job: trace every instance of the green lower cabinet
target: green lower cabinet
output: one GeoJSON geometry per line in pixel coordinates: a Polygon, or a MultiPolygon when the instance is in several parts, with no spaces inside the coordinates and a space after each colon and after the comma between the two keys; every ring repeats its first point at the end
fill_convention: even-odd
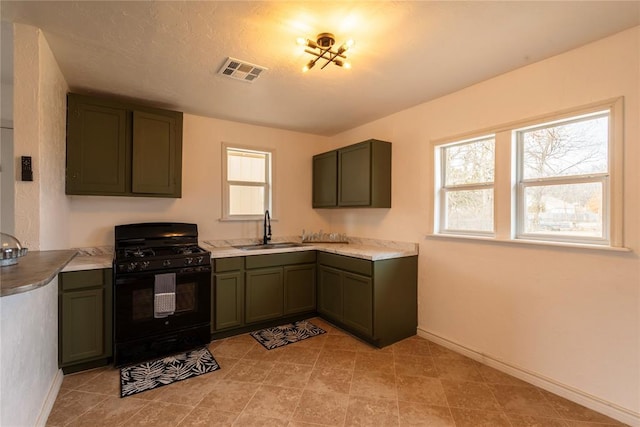
{"type": "Polygon", "coordinates": [[[379,347],[383,347],[416,334],[417,322],[417,256],[372,261],[321,252],[318,256],[318,311],[321,316],[365,340],[379,347]]]}
{"type": "Polygon", "coordinates": [[[276,267],[274,268],[268,268],[252,270],[246,272],[245,319],[246,323],[253,323],[277,318],[283,316],[283,271],[282,267],[276,267]]]}
{"type": "Polygon", "coordinates": [[[342,277],[343,287],[343,314],[342,321],[347,325],[359,332],[368,336],[373,336],[373,293],[372,278],[350,273],[343,273],[342,277]]]}
{"type": "Polygon", "coordinates": [[[112,269],[102,269],[73,272],[60,273],[59,300],[59,364],[67,373],[107,363],[108,359],[112,356],[112,269]]]}
{"type": "Polygon", "coordinates": [[[321,314],[325,316],[330,320],[342,321],[343,301],[343,295],[342,272],[334,268],[320,265],[318,272],[318,304],[317,311],[321,314]]]}
{"type": "Polygon", "coordinates": [[[318,312],[331,320],[337,321],[368,337],[373,335],[373,287],[371,278],[361,275],[343,271],[336,268],[321,265],[319,269],[318,292],[318,312]]]}
{"type": "Polygon", "coordinates": [[[284,277],[284,315],[315,311],[316,307],[316,269],[315,264],[305,264],[307,265],[287,266],[283,267],[284,277]]]}
{"type": "Polygon", "coordinates": [[[243,326],[244,322],[244,274],[240,272],[225,273],[215,274],[213,279],[212,306],[212,315],[211,332],[243,326]]]}
{"type": "Polygon", "coordinates": [[[74,292],[62,293],[62,304],[63,308],[62,317],[64,331],[63,333],[62,358],[63,364],[101,356],[104,350],[104,290],[100,288],[74,292]]]}

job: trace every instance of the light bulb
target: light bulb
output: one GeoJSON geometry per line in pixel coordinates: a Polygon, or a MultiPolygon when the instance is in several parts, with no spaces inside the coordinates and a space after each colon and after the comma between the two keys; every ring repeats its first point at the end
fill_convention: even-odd
{"type": "Polygon", "coordinates": [[[343,68],[347,69],[351,69],[351,64],[348,62],[344,62],[343,64],[343,68]]]}
{"type": "Polygon", "coordinates": [[[297,44],[300,45],[304,46],[307,45],[307,40],[305,38],[299,37],[296,40],[297,44]]]}
{"type": "Polygon", "coordinates": [[[309,71],[309,70],[315,66],[315,62],[314,60],[311,60],[303,67],[302,71],[305,72],[309,71]]]}

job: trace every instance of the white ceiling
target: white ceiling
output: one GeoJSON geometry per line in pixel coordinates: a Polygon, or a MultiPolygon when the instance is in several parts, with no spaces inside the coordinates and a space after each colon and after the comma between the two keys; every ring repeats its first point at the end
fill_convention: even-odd
{"type": "Polygon", "coordinates": [[[486,79],[560,53],[640,24],[640,1],[518,1],[512,2],[452,1],[314,1],[203,1],[79,1],[1,1],[2,20],[25,23],[41,28],[72,91],[113,94],[135,100],[151,101],[154,105],[200,115],[324,135],[331,135],[463,88],[486,79]],[[294,44],[298,36],[314,39],[319,32],[334,32],[337,44],[351,37],[357,42],[350,55],[351,71],[330,65],[322,71],[317,67],[304,74],[300,70],[311,57],[294,44]],[[216,73],[229,56],[269,68],[254,84],[233,80],[216,73]]]}

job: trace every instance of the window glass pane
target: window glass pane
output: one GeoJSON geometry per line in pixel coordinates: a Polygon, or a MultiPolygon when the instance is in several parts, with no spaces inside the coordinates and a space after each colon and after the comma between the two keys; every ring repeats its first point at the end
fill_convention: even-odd
{"type": "Polygon", "coordinates": [[[445,199],[446,206],[445,221],[445,228],[450,231],[457,230],[477,231],[492,232],[494,227],[493,220],[493,189],[485,189],[481,190],[473,190],[447,191],[445,199]]]}
{"type": "Polygon", "coordinates": [[[264,187],[256,186],[246,186],[230,185],[229,204],[229,215],[260,215],[264,214],[265,207],[264,196],[264,187]]]}
{"type": "Polygon", "coordinates": [[[592,117],[573,122],[529,130],[520,131],[523,145],[523,179],[529,179],[577,175],[586,175],[592,173],[606,173],[608,169],[608,115],[592,117]]]}
{"type": "Polygon", "coordinates": [[[532,234],[545,234],[581,237],[603,237],[603,182],[583,183],[526,187],[524,193],[526,210],[525,215],[525,233],[532,234]]]}
{"type": "Polygon", "coordinates": [[[490,183],[494,181],[494,166],[495,138],[491,138],[463,144],[450,146],[444,148],[445,167],[445,186],[465,184],[490,183]]]}
{"type": "Polygon", "coordinates": [[[266,178],[266,161],[267,155],[265,154],[241,151],[235,151],[229,150],[227,156],[227,179],[230,181],[234,181],[257,182],[264,183],[266,178]]]}

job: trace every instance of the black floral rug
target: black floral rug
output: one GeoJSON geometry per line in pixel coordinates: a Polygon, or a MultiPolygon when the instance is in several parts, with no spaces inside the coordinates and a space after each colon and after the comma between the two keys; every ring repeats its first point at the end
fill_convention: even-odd
{"type": "Polygon", "coordinates": [[[123,368],[120,370],[121,382],[121,398],[166,385],[217,370],[221,368],[206,347],[204,348],[199,349],[123,368]]]}
{"type": "Polygon", "coordinates": [[[326,333],[327,332],[306,320],[293,323],[252,332],[249,334],[267,349],[270,350],[303,340],[326,333]]]}

